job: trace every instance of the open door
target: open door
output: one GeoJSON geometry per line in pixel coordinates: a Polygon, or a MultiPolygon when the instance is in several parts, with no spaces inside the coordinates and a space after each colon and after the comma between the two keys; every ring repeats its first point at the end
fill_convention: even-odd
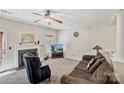
{"type": "Polygon", "coordinates": [[[6,34],[4,32],[0,32],[0,72],[7,70],[6,69],[6,34]]]}

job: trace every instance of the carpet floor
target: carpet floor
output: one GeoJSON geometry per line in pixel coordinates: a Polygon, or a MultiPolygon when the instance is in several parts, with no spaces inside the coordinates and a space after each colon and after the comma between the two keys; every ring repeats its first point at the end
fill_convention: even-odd
{"type": "MultiPolygon", "coordinates": [[[[51,72],[51,82],[48,81],[50,80],[46,80],[40,83],[45,84],[60,84],[60,82],[62,75],[67,74],[69,74],[79,62],[80,61],[64,58],[60,58],[58,59],[50,59],[46,61],[43,62],[42,65],[46,65],[46,64],[50,66],[51,72]]],[[[12,71],[14,72],[6,75],[1,76],[0,79],[0,84],[30,84],[30,83],[27,78],[26,70],[25,69],[22,69],[17,71],[12,71]]]]}
{"type": "MultiPolygon", "coordinates": [[[[48,81],[50,80],[46,80],[42,82],[40,83],[42,84],[60,84],[61,77],[65,74],[68,75],[74,68],[79,62],[79,61],[71,59],[64,58],[60,58],[58,59],[50,59],[46,61],[43,62],[42,65],[49,65],[51,70],[51,82],[48,81]]],[[[30,84],[30,83],[27,78],[26,70],[24,69],[23,69],[16,71],[16,70],[8,72],[1,74],[0,75],[0,84],[30,84]]],[[[117,62],[113,62],[115,73],[115,74],[117,78],[121,84],[124,84],[124,63],[117,62]]]]}

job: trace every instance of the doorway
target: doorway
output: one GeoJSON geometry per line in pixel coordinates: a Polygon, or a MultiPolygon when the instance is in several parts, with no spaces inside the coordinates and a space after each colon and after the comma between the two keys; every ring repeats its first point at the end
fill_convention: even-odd
{"type": "Polygon", "coordinates": [[[1,31],[0,32],[0,72],[6,71],[6,60],[7,62],[6,58],[7,59],[6,52],[7,50],[6,45],[7,41],[6,43],[7,39],[7,36],[5,32],[1,31]]]}

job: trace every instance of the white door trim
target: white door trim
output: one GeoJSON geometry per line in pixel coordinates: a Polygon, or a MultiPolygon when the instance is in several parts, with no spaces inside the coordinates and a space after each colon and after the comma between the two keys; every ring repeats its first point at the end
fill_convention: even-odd
{"type": "MultiPolygon", "coordinates": [[[[3,45],[5,49],[3,50],[5,51],[1,51],[6,53],[2,56],[5,56],[3,58],[5,59],[3,59],[5,63],[5,68],[2,70],[5,71],[7,70],[6,63],[7,65],[7,31],[3,29],[0,29],[0,32],[3,32],[3,35],[4,39],[3,37],[4,41],[4,45],[3,45]]],[[[1,72],[1,71],[0,70],[0,72],[1,72]]]]}

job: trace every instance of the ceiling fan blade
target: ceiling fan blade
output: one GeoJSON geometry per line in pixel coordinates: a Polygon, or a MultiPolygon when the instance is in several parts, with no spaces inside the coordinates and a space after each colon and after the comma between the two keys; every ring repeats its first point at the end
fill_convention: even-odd
{"type": "Polygon", "coordinates": [[[35,20],[34,23],[38,22],[42,19],[37,19],[39,20],[35,20]]]}
{"type": "Polygon", "coordinates": [[[48,18],[51,20],[55,21],[62,24],[63,22],[62,21],[55,18],[49,16],[48,18]]]}
{"type": "Polygon", "coordinates": [[[37,13],[32,13],[32,14],[40,16],[44,16],[44,15],[37,13]]]}
{"type": "Polygon", "coordinates": [[[13,14],[13,13],[6,10],[1,10],[1,12],[8,14],[13,14]]]}

